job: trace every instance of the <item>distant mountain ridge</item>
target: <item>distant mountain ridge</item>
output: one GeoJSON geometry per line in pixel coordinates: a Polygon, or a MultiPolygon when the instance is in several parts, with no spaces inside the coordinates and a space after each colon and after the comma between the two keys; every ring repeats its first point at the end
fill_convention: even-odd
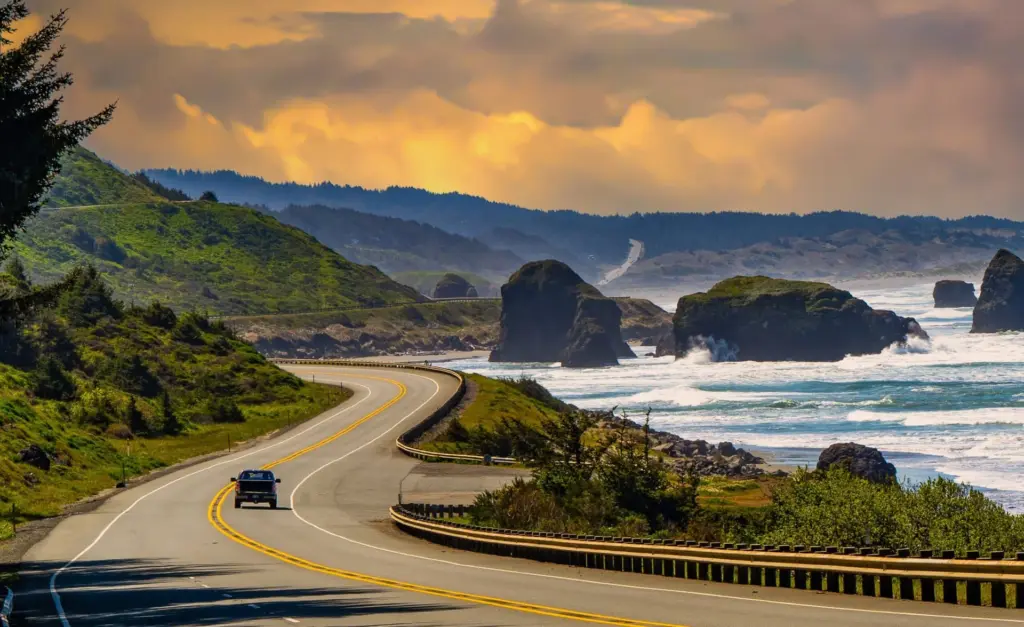
{"type": "Polygon", "coordinates": [[[300,228],[352,261],[377,267],[393,276],[403,272],[455,270],[468,271],[503,280],[523,264],[523,260],[510,251],[493,249],[479,240],[446,232],[432,225],[346,209],[320,206],[291,206],[271,214],[282,222],[300,228]]]}
{"type": "MultiPolygon", "coordinates": [[[[524,259],[535,258],[536,249],[558,248],[561,253],[545,255],[569,262],[586,279],[596,279],[603,269],[620,264],[627,258],[631,237],[644,243],[646,260],[669,254],[702,251],[721,253],[764,244],[785,246],[787,239],[823,241],[840,232],[864,232],[880,238],[887,233],[898,233],[899,251],[890,258],[884,245],[879,247],[880,263],[888,271],[900,272],[922,267],[940,267],[944,261],[923,251],[935,240],[956,243],[961,235],[973,238],[971,246],[989,249],[1018,245],[1024,235],[1024,222],[983,216],[947,219],[925,216],[880,217],[848,211],[834,211],[805,214],[764,214],[748,212],[676,213],[669,212],[605,216],[566,210],[548,211],[533,210],[457,193],[437,194],[419,189],[392,187],[381,191],[333,184],[302,185],[294,183],[273,183],[231,171],[204,172],[169,170],[146,170],[147,175],[163,184],[195,194],[204,189],[216,190],[221,199],[281,209],[291,204],[335,206],[431,224],[449,232],[478,238],[493,247],[508,248],[524,259]]],[[[640,279],[646,267],[641,260],[622,280],[640,279]]],[[[811,267],[797,260],[792,268],[780,268],[782,274],[811,267]]]]}

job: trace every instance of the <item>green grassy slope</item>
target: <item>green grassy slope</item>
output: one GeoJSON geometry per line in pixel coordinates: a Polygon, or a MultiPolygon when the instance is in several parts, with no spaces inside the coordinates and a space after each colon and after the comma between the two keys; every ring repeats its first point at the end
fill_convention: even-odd
{"type": "Polygon", "coordinates": [[[555,399],[542,387],[532,381],[524,380],[517,382],[501,379],[495,379],[475,374],[465,374],[473,395],[471,400],[456,418],[442,431],[417,444],[421,448],[438,452],[476,454],[481,454],[481,437],[486,438],[500,426],[503,420],[517,421],[535,428],[545,419],[556,419],[560,402],[555,399]]]}
{"type": "Polygon", "coordinates": [[[158,202],[166,200],[145,185],[104,162],[95,154],[83,148],[76,148],[65,160],[62,171],[55,181],[48,195],[46,205],[52,207],[78,206],[123,203],[135,203],[158,202]]]}
{"type": "Polygon", "coordinates": [[[143,185],[111,167],[84,150],[75,155],[64,170],[71,175],[59,177],[52,197],[70,205],[85,200],[116,203],[84,208],[49,208],[32,220],[14,246],[37,281],[55,280],[77,265],[93,262],[103,273],[119,297],[144,303],[157,298],[179,310],[194,308],[215,313],[244,314],[414,302],[423,298],[412,288],[400,285],[375,268],[353,264],[299,229],[281,224],[272,217],[244,207],[205,202],[176,203],[160,198],[143,185]]]}
{"type": "MultiPolygon", "coordinates": [[[[176,315],[167,307],[130,308],[111,300],[97,275],[86,272],[57,303],[25,319],[5,324],[0,334],[3,351],[0,362],[0,513],[7,515],[16,506],[19,521],[58,514],[62,506],[112,486],[121,478],[123,464],[129,477],[194,456],[226,449],[229,437],[235,443],[313,416],[342,401],[347,393],[335,388],[306,384],[264,360],[251,346],[235,338],[226,328],[194,314],[176,315]],[[49,469],[22,461],[24,452],[34,445],[47,454],[49,469]],[[178,424],[168,420],[164,396],[178,424]],[[131,406],[138,411],[133,421],[131,406]]],[[[11,533],[10,519],[0,515],[0,540],[11,533]]]]}

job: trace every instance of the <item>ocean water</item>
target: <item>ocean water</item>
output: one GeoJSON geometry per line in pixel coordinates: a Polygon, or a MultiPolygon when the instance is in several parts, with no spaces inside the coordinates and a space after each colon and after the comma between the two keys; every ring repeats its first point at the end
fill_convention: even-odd
{"type": "MultiPolygon", "coordinates": [[[[653,427],[691,438],[722,441],[771,453],[779,463],[814,466],[821,449],[833,443],[852,441],[879,448],[904,478],[915,482],[931,476],[947,476],[977,487],[1011,511],[1024,512],[1024,333],[970,335],[971,309],[933,309],[930,284],[850,290],[877,309],[889,309],[917,319],[931,336],[931,341],[919,341],[872,356],[849,357],[837,363],[761,362],[715,362],[709,352],[693,353],[681,359],[645,357],[623,361],[619,367],[571,370],[555,364],[492,364],[483,359],[452,361],[451,367],[492,376],[531,376],[549,388],[555,396],[584,408],[607,409],[616,406],[636,415],[650,407],[653,427]]],[[[653,348],[639,348],[637,355],[653,352],[653,348]]],[[[670,301],[658,303],[673,311],[670,301]]]]}

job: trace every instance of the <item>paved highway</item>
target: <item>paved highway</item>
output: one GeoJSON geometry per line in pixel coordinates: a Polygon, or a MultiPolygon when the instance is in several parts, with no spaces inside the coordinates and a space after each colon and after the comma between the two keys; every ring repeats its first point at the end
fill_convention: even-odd
{"type": "Polygon", "coordinates": [[[396,435],[443,403],[454,390],[455,382],[441,375],[407,370],[297,366],[289,369],[322,382],[342,381],[357,392],[346,404],[253,449],[186,469],[114,496],[94,512],[65,520],[29,553],[30,568],[15,605],[23,625],[55,626],[150,625],[173,627],[208,625],[564,625],[584,623],[612,625],[770,626],[822,624],[860,626],[894,625],[923,626],[1024,622],[1015,611],[960,607],[708,583],[578,569],[449,550],[409,537],[396,530],[386,518],[400,485],[410,501],[413,492],[462,500],[476,490],[500,484],[511,476],[508,470],[450,465],[427,465],[399,454],[393,444],[396,435]],[[228,479],[244,467],[271,466],[282,479],[281,510],[262,507],[231,508],[228,479]]]}

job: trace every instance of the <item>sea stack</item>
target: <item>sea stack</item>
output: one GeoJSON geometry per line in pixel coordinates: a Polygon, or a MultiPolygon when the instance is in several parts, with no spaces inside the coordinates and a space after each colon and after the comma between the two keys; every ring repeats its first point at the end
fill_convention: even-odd
{"type": "Polygon", "coordinates": [[[977,303],[977,298],[975,294],[975,288],[973,284],[964,281],[956,280],[939,280],[935,285],[933,290],[934,308],[949,308],[974,307],[977,303]]]}
{"type": "Polygon", "coordinates": [[[994,333],[1004,331],[1024,331],[1024,261],[1009,251],[1000,249],[986,269],[979,298],[973,312],[972,333],[994,333]]]}
{"type": "Polygon", "coordinates": [[[447,273],[440,279],[436,285],[432,295],[434,299],[449,298],[476,298],[478,295],[476,288],[463,277],[457,274],[451,273],[447,273]]]}
{"type": "Polygon", "coordinates": [[[632,350],[623,341],[620,328],[622,315],[618,304],[587,283],[563,262],[547,260],[528,263],[518,270],[501,289],[502,307],[498,345],[489,357],[491,362],[561,362],[564,367],[594,367],[617,365],[619,358],[634,357],[632,350]]]}
{"type": "Polygon", "coordinates": [[[759,276],[739,276],[720,282],[707,292],[681,297],[674,318],[674,353],[680,357],[696,347],[709,347],[718,359],[749,361],[804,361],[823,362],[838,361],[849,355],[877,354],[891,345],[906,342],[909,336],[928,337],[913,318],[901,318],[890,311],[875,310],[849,293],[824,283],[782,280],[759,276]]]}

